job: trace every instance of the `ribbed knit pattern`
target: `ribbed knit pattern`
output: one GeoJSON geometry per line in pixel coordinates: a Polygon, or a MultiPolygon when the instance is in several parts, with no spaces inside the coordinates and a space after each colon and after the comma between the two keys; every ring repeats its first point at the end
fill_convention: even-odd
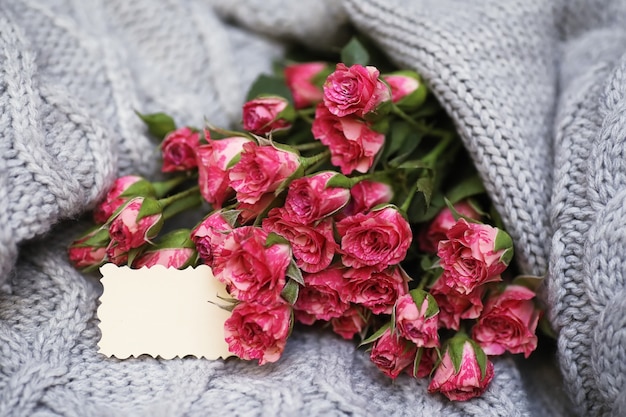
{"type": "Polygon", "coordinates": [[[0,285],[0,416],[195,416],[218,415],[269,416],[626,416],[626,91],[626,2],[619,0],[301,0],[294,2],[283,0],[0,0],[0,285]],[[426,393],[427,381],[401,376],[393,383],[370,363],[367,353],[327,331],[296,328],[280,362],[261,367],[245,361],[163,360],[145,357],[120,361],[98,355],[97,299],[102,289],[97,278],[76,272],[67,261],[66,247],[89,223],[76,220],[93,206],[118,174],[155,174],[158,161],[154,146],[134,112],[170,112],[180,124],[201,126],[205,117],[216,125],[237,124],[246,89],[258,74],[270,71],[272,61],[282,56],[288,41],[299,41],[318,49],[332,49],[345,42],[349,23],[371,37],[397,64],[419,71],[452,118],[514,240],[521,271],[547,277],[542,292],[550,321],[558,333],[558,358],[539,352],[529,359],[495,358],[495,379],[483,397],[459,404],[426,393]]]}

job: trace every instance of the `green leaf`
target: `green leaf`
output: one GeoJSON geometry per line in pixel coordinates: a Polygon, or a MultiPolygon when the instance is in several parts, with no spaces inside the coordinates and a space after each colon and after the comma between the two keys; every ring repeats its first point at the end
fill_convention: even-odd
{"type": "Polygon", "coordinates": [[[433,191],[433,179],[430,177],[421,177],[416,181],[416,185],[417,191],[422,193],[424,197],[426,204],[426,209],[430,204],[431,198],[433,191]]]}
{"type": "Polygon", "coordinates": [[[404,121],[400,120],[398,121],[394,121],[390,123],[389,133],[386,138],[385,147],[383,151],[382,156],[383,161],[389,160],[387,159],[396,153],[402,146],[406,140],[409,136],[411,129],[410,125],[404,121]]]}
{"type": "Polygon", "coordinates": [[[459,183],[446,193],[447,198],[453,205],[467,198],[478,195],[483,194],[486,192],[482,181],[478,175],[475,175],[464,180],[459,183]]]}
{"type": "Polygon", "coordinates": [[[557,339],[557,335],[556,333],[552,328],[546,316],[542,316],[539,321],[539,325],[538,326],[541,332],[552,339],[555,340],[557,339]]]}
{"type": "Polygon", "coordinates": [[[170,232],[162,236],[153,248],[153,250],[173,248],[195,248],[195,244],[191,239],[191,231],[188,229],[178,229],[170,232]]]}
{"type": "Polygon", "coordinates": [[[458,334],[451,339],[450,338],[447,350],[449,354],[455,370],[455,374],[459,373],[462,361],[463,355],[463,347],[465,342],[469,340],[466,336],[461,336],[458,334]]]}
{"type": "Polygon", "coordinates": [[[80,239],[84,239],[86,236],[90,236],[85,241],[78,244],[72,246],[79,247],[102,247],[107,245],[110,239],[108,231],[108,228],[100,226],[90,231],[83,237],[80,239]]]}
{"type": "Polygon", "coordinates": [[[509,234],[503,230],[498,228],[494,245],[494,251],[504,250],[499,260],[508,266],[511,261],[514,253],[513,242],[509,234]]]}
{"type": "Polygon", "coordinates": [[[530,289],[536,293],[538,291],[539,287],[543,281],[543,277],[534,276],[530,275],[519,275],[514,278],[512,282],[513,285],[519,285],[530,289]]]}
{"type": "Polygon", "coordinates": [[[368,65],[370,57],[369,54],[365,48],[357,38],[353,37],[348,43],[341,51],[341,60],[347,67],[351,66],[355,64],[359,64],[364,66],[368,65]]]}
{"type": "Polygon", "coordinates": [[[432,169],[432,166],[430,164],[426,163],[421,160],[417,159],[418,160],[412,160],[406,161],[397,166],[398,169],[403,169],[407,170],[412,169],[432,169]]]}
{"type": "Polygon", "coordinates": [[[301,271],[292,258],[286,272],[286,276],[290,278],[299,284],[304,286],[305,284],[303,276],[301,271]]]}
{"type": "Polygon", "coordinates": [[[290,305],[294,305],[298,298],[300,285],[298,283],[291,279],[287,281],[287,282],[281,293],[281,295],[290,305]]]}
{"type": "Polygon", "coordinates": [[[156,197],[156,191],[153,185],[148,181],[144,179],[141,179],[128,187],[119,197],[126,197],[130,198],[138,196],[149,197],[156,197]]]}
{"type": "Polygon", "coordinates": [[[293,97],[283,78],[261,74],[255,81],[248,92],[246,100],[249,101],[261,96],[279,96],[287,99],[293,107],[293,97]]]}
{"type": "Polygon", "coordinates": [[[352,180],[344,175],[339,173],[337,173],[328,180],[325,188],[337,188],[350,189],[353,184],[352,180]]]}
{"type": "Polygon", "coordinates": [[[478,364],[481,371],[481,380],[485,379],[486,374],[487,364],[488,359],[482,348],[474,341],[470,339],[469,341],[473,347],[478,364]]]}
{"type": "Polygon", "coordinates": [[[464,219],[469,223],[482,224],[482,222],[480,221],[464,215],[458,212],[454,206],[451,201],[444,197],[444,198],[446,205],[451,212],[456,222],[460,219],[464,219]]]}
{"type": "Polygon", "coordinates": [[[265,247],[268,248],[276,244],[289,244],[289,241],[282,236],[274,232],[272,232],[268,234],[268,235],[265,242],[265,247]]]}
{"type": "Polygon", "coordinates": [[[137,111],[135,112],[144,122],[147,126],[149,133],[159,140],[163,140],[167,134],[175,130],[176,130],[176,125],[172,117],[164,113],[142,114],[137,111]]]}
{"type": "Polygon", "coordinates": [[[359,347],[366,345],[375,341],[382,337],[385,332],[390,328],[392,322],[388,322],[380,328],[373,334],[369,337],[361,342],[359,345],[359,347]]]}

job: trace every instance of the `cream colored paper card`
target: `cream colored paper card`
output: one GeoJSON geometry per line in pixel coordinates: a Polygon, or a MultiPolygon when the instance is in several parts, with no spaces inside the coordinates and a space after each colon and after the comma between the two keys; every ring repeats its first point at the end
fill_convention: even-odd
{"type": "Polygon", "coordinates": [[[100,270],[103,276],[101,280],[104,289],[97,312],[102,336],[98,345],[100,353],[121,359],[144,354],[168,359],[190,355],[211,359],[224,358],[232,356],[224,339],[224,323],[231,313],[218,306],[226,303],[218,297],[229,298],[224,286],[214,277],[210,268],[206,265],[180,270],[157,266],[150,268],[132,269],[105,263],[100,270]]]}

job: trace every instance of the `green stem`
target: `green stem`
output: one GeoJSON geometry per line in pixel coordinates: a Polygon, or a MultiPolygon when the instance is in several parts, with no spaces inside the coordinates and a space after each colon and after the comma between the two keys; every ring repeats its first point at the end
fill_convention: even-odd
{"type": "Polygon", "coordinates": [[[417,191],[417,187],[411,187],[409,195],[407,197],[400,207],[400,209],[403,213],[407,213],[411,203],[417,191]]]}
{"type": "Polygon", "coordinates": [[[159,203],[164,207],[163,214],[163,219],[166,220],[182,212],[197,206],[201,204],[201,199],[199,191],[199,186],[196,186],[170,197],[159,200],[159,203]]]}
{"type": "Polygon", "coordinates": [[[305,157],[301,158],[301,165],[305,171],[311,168],[316,169],[327,160],[330,156],[330,150],[326,149],[325,151],[310,157],[305,157]]]}
{"type": "Polygon", "coordinates": [[[442,140],[425,156],[422,159],[423,162],[427,164],[433,165],[439,157],[448,147],[455,137],[449,133],[448,135],[444,136],[442,140]]]}
{"type": "Polygon", "coordinates": [[[419,284],[416,288],[417,289],[422,290],[425,288],[427,281],[428,283],[429,278],[428,274],[427,276],[426,274],[421,280],[419,284]]]}
{"type": "Polygon", "coordinates": [[[423,131],[422,125],[421,127],[420,124],[416,122],[416,120],[407,114],[397,106],[395,104],[393,105],[392,106],[392,113],[398,116],[412,126],[421,131],[423,131]]]}
{"type": "Polygon", "coordinates": [[[292,145],[292,147],[300,151],[302,151],[313,150],[322,148],[326,145],[318,141],[307,143],[306,143],[298,145],[292,145]]]}
{"type": "Polygon", "coordinates": [[[178,176],[171,179],[165,181],[159,182],[155,182],[152,184],[155,190],[157,199],[161,198],[168,194],[172,190],[190,178],[190,176],[178,176]]]}

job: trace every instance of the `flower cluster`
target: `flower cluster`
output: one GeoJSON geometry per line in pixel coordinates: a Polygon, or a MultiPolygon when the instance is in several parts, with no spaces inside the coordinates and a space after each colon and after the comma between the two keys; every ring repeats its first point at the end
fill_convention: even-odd
{"type": "Polygon", "coordinates": [[[178,268],[206,263],[232,296],[232,315],[225,323],[225,337],[231,352],[245,360],[257,360],[260,365],[279,360],[294,324],[327,326],[344,339],[360,338],[363,345],[369,345],[371,362],[392,379],[404,373],[417,378],[431,377],[429,392],[440,392],[452,400],[465,400],[483,393],[495,373],[488,355],[522,352],[526,358],[537,346],[536,330],[540,316],[533,289],[512,280],[513,241],[492,219],[497,219],[475,171],[447,117],[416,72],[400,71],[384,74],[365,62],[331,64],[318,61],[287,64],[277,76],[259,78],[242,109],[243,130],[229,131],[209,125],[200,130],[189,127],[174,128],[172,120],[162,114],[142,117],[154,133],[156,124],[172,126],[161,139],[162,171],[171,179],[155,183],[136,176],[120,177],[93,213],[97,226],[71,245],[69,255],[76,268],[91,269],[108,262],[139,268],[158,264],[178,268]],[[194,226],[160,235],[165,221],[181,212],[199,208],[201,201],[212,209],[194,226]]]}

